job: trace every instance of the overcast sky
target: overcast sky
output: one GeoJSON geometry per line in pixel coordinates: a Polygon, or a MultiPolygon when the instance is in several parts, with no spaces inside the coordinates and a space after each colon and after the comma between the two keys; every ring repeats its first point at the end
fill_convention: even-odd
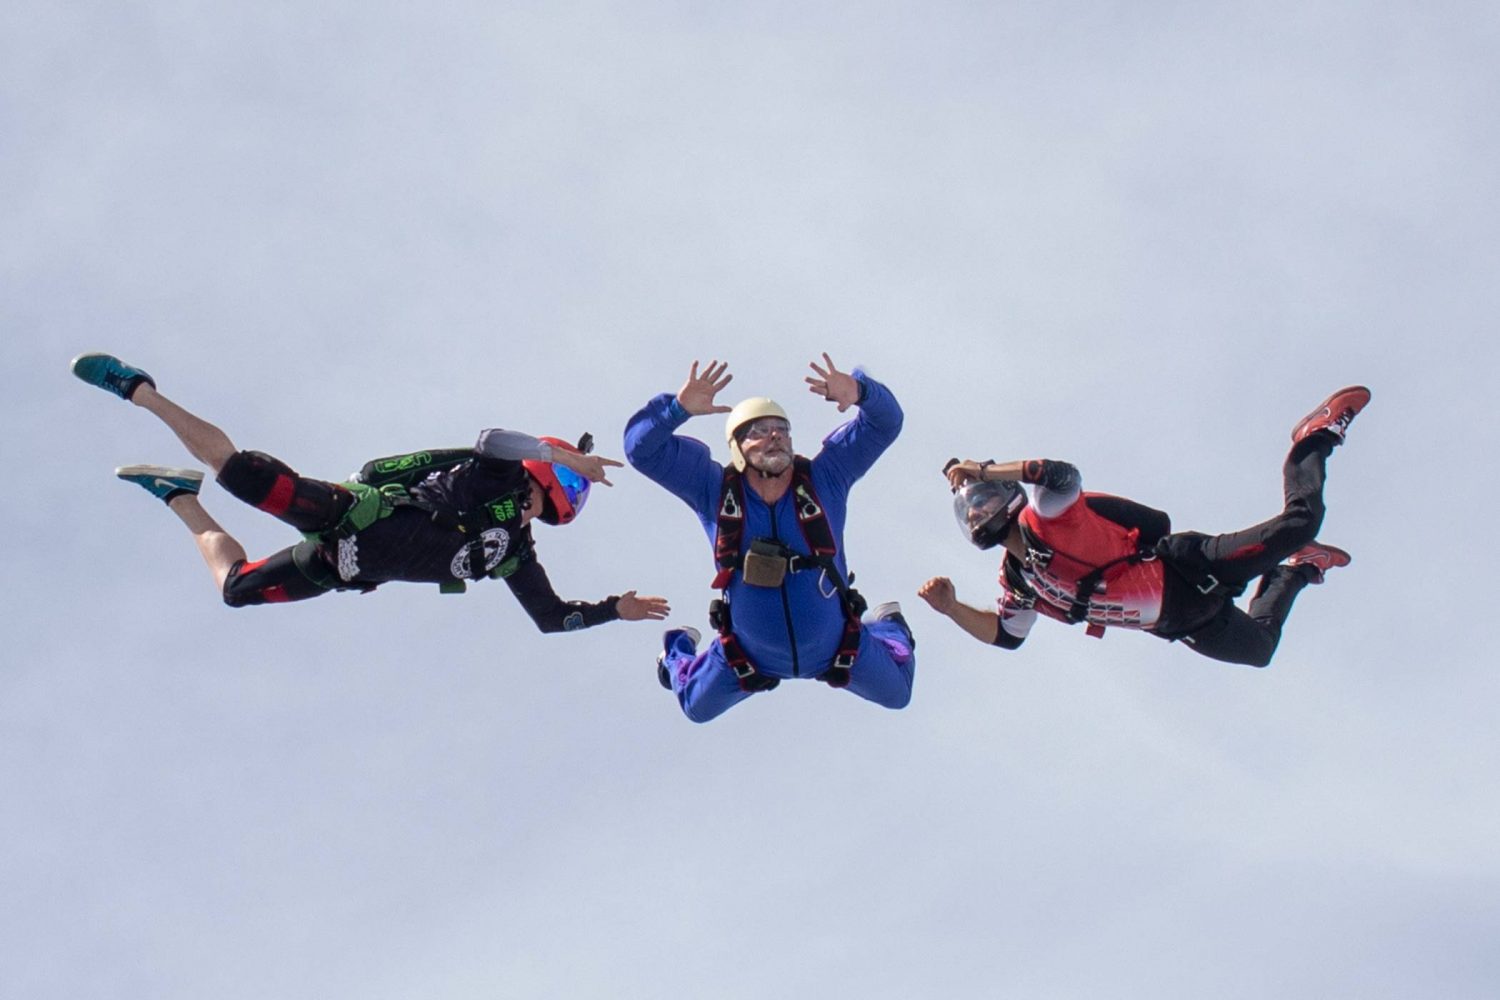
{"type": "MultiPolygon", "coordinates": [[[[8,640],[0,677],[0,996],[5,1000],[593,997],[1493,997],[1500,993],[1500,689],[1493,646],[1494,330],[1500,299],[1500,15],[1493,3],[897,3],[144,3],[0,4],[0,315],[9,539],[0,584],[8,640]],[[190,461],[162,425],[69,376],[69,358],[96,348],[144,365],[170,396],[308,474],[337,480],[376,454],[469,442],[488,425],[571,437],[589,429],[615,458],[626,418],[655,392],[677,390],[694,358],[731,363],[730,399],[766,393],[785,402],[805,454],[842,418],[800,381],[822,351],[887,383],[907,410],[906,431],[853,493],[845,545],[868,598],[903,601],[919,642],[915,700],[898,714],[814,683],[786,684],[703,727],[687,722],[653,677],[660,625],[621,622],[571,636],[541,636],[500,584],[452,597],[418,584],[239,612],[222,606],[183,528],[156,501],[111,477],[119,464],[190,461]],[[994,599],[996,561],[959,537],[939,470],[947,457],[1069,459],[1095,488],[1169,509],[1178,528],[1234,530],[1275,513],[1289,428],[1330,390],[1360,381],[1375,398],[1331,463],[1324,537],[1355,559],[1300,599],[1269,671],[1219,665],[1149,636],[1113,632],[1101,642],[1044,620],[1015,655],[974,642],[914,597],[923,579],[947,573],[970,604],[994,599]]],[[[712,557],[689,509],[628,469],[571,527],[537,530],[541,558],[564,597],[665,593],[678,621],[704,626],[712,557]]],[[[209,485],[203,501],[259,557],[296,535],[209,485]]],[[[722,450],[721,420],[699,417],[685,429],[722,450]]]]}

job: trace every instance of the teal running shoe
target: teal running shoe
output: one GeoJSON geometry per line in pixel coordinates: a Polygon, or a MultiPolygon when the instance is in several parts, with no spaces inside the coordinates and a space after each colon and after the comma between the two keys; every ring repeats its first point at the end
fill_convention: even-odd
{"type": "Polygon", "coordinates": [[[87,383],[108,391],[128,401],[139,384],[146,383],[155,388],[156,384],[150,375],[143,370],[127,364],[113,356],[100,353],[84,353],[72,360],[71,369],[74,375],[87,383]]]}
{"type": "Polygon", "coordinates": [[[115,469],[118,478],[139,485],[164,502],[169,502],[178,495],[198,495],[205,475],[198,470],[149,465],[132,465],[115,469]]]}

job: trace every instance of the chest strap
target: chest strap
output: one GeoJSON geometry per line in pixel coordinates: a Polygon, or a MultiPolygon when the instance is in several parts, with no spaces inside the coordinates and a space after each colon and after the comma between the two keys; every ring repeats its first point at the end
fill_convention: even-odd
{"type": "MultiPolygon", "coordinates": [[[[1113,559],[1094,567],[1076,581],[1072,602],[1064,616],[1070,625],[1085,621],[1092,598],[1101,590],[1105,574],[1119,565],[1133,565],[1157,557],[1153,548],[1144,548],[1113,559]]],[[[1028,567],[1044,572],[1057,552],[1038,537],[1022,522],[1017,522],[1027,549],[1026,562],[1028,567]]],[[[1093,638],[1103,638],[1106,626],[1089,622],[1085,632],[1093,638]]],[[[1076,562],[1083,562],[1072,556],[1068,556],[1076,562]]]]}
{"type": "MultiPolygon", "coordinates": [[[[868,604],[863,598],[843,577],[834,561],[838,548],[827,515],[812,485],[810,459],[796,455],[793,469],[792,494],[799,526],[811,555],[787,551],[788,572],[820,570],[838,591],[845,619],[838,649],[829,668],[817,678],[833,687],[847,687],[858,652],[862,629],[860,618],[868,604]]],[[[732,629],[727,588],[735,573],[742,568],[745,513],[743,473],[725,466],[722,482],[715,543],[715,561],[718,571],[711,586],[724,592],[711,606],[710,621],[718,631],[726,658],[744,691],[762,691],[776,687],[780,679],[763,676],[747,656],[732,629]]]]}
{"type": "MultiPolygon", "coordinates": [[[[464,552],[465,575],[470,581],[505,576],[513,572],[529,546],[514,553],[492,571],[485,571],[484,531],[514,516],[522,495],[518,493],[455,515],[413,496],[402,484],[390,482],[377,486],[354,480],[339,484],[353,495],[353,501],[335,527],[321,532],[303,534],[307,540],[318,545],[336,546],[340,540],[351,537],[389,516],[399,507],[410,506],[426,512],[433,522],[441,528],[458,532],[466,537],[464,552]]],[[[438,584],[443,593],[463,593],[466,581],[460,579],[438,584]]]]}

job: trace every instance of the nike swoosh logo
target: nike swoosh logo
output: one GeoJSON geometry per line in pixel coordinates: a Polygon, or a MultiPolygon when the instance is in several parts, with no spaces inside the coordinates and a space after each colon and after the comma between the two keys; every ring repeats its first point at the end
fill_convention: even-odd
{"type": "Polygon", "coordinates": [[[154,481],[155,486],[158,488],[167,488],[165,489],[179,488],[179,484],[175,482],[158,477],[154,481]]]}

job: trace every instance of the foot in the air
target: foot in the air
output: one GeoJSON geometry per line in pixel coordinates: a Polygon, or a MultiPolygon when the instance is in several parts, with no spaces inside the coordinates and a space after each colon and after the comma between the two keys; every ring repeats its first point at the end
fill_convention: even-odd
{"type": "Polygon", "coordinates": [[[866,620],[885,621],[892,621],[898,623],[906,634],[909,648],[915,649],[915,640],[909,624],[902,613],[899,602],[889,601],[876,606],[865,615],[866,620]]]}
{"type": "Polygon", "coordinates": [[[99,353],[84,353],[72,360],[71,369],[74,375],[89,384],[102,388],[128,401],[141,383],[149,384],[155,389],[155,383],[151,376],[143,370],[128,364],[111,355],[99,353]]]}
{"type": "Polygon", "coordinates": [[[158,498],[168,503],[179,495],[198,495],[205,475],[198,470],[151,465],[133,465],[116,469],[117,478],[139,485],[158,498]]]}
{"type": "Polygon", "coordinates": [[[668,669],[665,662],[667,654],[677,646],[679,638],[685,638],[689,641],[692,651],[696,651],[697,646],[701,638],[701,633],[697,629],[690,626],[678,626],[665,632],[663,636],[663,652],[657,656],[657,678],[662,687],[670,691],[673,687],[668,669]]]}
{"type": "Polygon", "coordinates": [[[1351,386],[1337,391],[1301,420],[1292,430],[1292,441],[1297,444],[1316,432],[1326,431],[1342,442],[1349,426],[1357,415],[1370,401],[1371,391],[1363,386],[1351,386]]]}
{"type": "Polygon", "coordinates": [[[1314,541],[1305,546],[1288,558],[1287,565],[1295,567],[1306,567],[1310,583],[1321,584],[1328,569],[1350,565],[1352,558],[1349,553],[1339,548],[1314,541]]]}

